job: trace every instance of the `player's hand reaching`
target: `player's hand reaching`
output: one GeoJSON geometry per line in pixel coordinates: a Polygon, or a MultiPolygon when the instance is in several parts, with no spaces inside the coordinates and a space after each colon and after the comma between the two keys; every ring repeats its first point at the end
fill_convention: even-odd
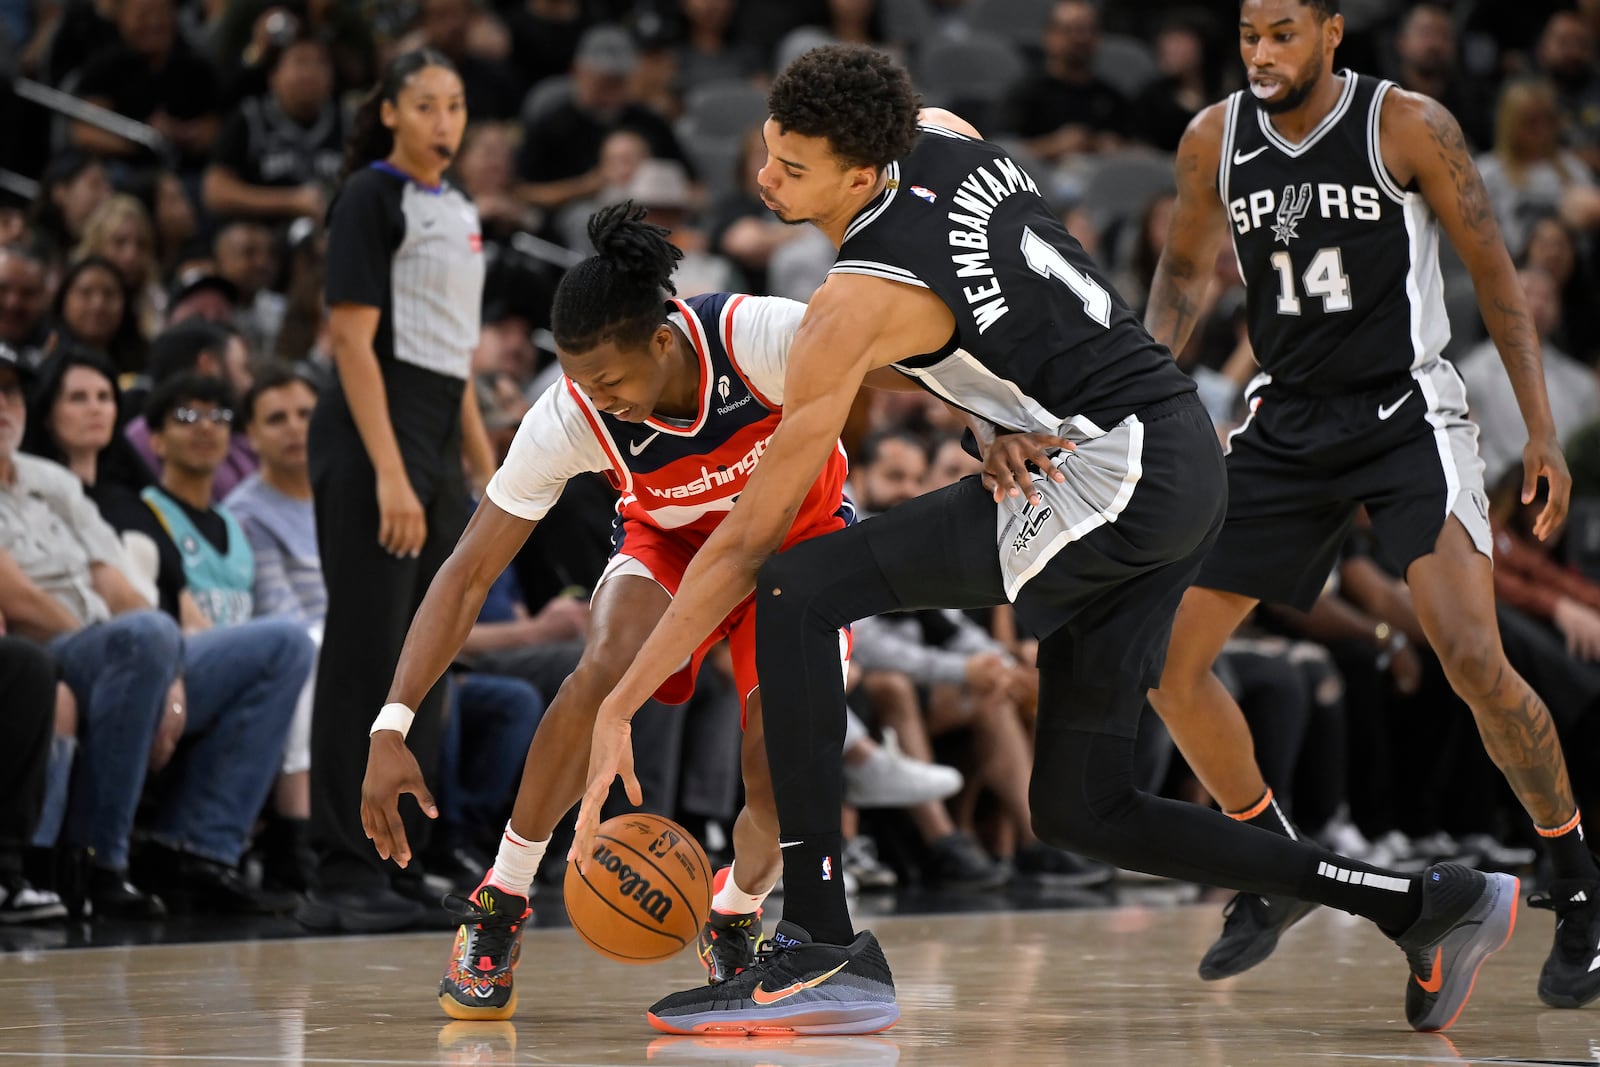
{"type": "Polygon", "coordinates": [[[437,818],[437,807],[424,781],[421,768],[398,730],[379,730],[371,735],[366,773],[362,785],[361,818],[364,832],[384,859],[393,859],[402,867],[408,866],[411,850],[398,809],[399,797],[406,792],[412,794],[428,818],[437,818]]]}
{"type": "Polygon", "coordinates": [[[643,803],[642,792],[634,771],[630,716],[607,701],[601,705],[595,724],[591,749],[588,780],[576,823],[574,840],[567,859],[582,869],[582,860],[592,855],[602,809],[609,795],[613,780],[620,774],[628,800],[637,807],[643,803]]]}
{"type": "Polygon", "coordinates": [[[1531,504],[1538,492],[1538,479],[1544,478],[1548,486],[1548,497],[1535,522],[1533,532],[1541,541],[1549,539],[1560,527],[1566,516],[1570,500],[1572,482],[1560,444],[1553,435],[1540,439],[1531,437],[1524,451],[1524,478],[1521,496],[1522,504],[1531,504]]]}
{"type": "Polygon", "coordinates": [[[1073,450],[1075,446],[1063,438],[1041,433],[1013,433],[996,436],[985,451],[982,479],[985,488],[992,492],[998,504],[1008,497],[1026,496],[1027,503],[1037,505],[1042,499],[1033,486],[1029,463],[1058,483],[1065,482],[1065,476],[1052,464],[1049,453],[1053,451],[1073,450]]]}

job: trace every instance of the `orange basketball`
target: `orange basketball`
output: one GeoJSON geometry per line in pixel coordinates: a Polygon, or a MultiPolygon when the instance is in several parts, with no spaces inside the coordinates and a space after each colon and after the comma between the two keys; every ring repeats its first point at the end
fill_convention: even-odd
{"type": "Polygon", "coordinates": [[[643,964],[665,960],[695,940],[710,911],[712,871],[703,848],[687,831],[672,821],[654,814],[630,814],[612,818],[600,825],[592,854],[579,864],[568,864],[563,892],[569,919],[581,938],[602,955],[624,963],[643,964]]]}

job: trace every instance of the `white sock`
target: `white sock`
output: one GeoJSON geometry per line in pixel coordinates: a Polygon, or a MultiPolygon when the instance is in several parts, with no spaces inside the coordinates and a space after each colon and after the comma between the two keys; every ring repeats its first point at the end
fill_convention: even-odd
{"type": "Polygon", "coordinates": [[[489,872],[487,880],[516,896],[527,897],[537,868],[549,844],[549,838],[536,842],[527,840],[516,833],[508,822],[499,846],[494,865],[489,872]]]}
{"type": "Polygon", "coordinates": [[[715,892],[712,904],[713,910],[728,915],[738,915],[754,913],[758,910],[771,890],[770,886],[759,894],[747,893],[739,887],[734,876],[734,868],[729,867],[719,889],[715,892]]]}

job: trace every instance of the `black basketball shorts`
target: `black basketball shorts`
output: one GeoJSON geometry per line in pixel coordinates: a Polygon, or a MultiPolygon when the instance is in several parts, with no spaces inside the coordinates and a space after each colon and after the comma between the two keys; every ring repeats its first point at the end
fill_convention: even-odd
{"type": "Polygon", "coordinates": [[[1465,385],[1453,366],[1441,358],[1372,391],[1339,395],[1309,395],[1280,387],[1263,373],[1247,389],[1251,415],[1229,438],[1227,461],[1229,500],[1224,526],[1195,584],[1309,610],[1323,587],[1361,504],[1367,507],[1382,560],[1402,577],[1413,561],[1432,552],[1448,517],[1456,516],[1482,554],[1493,555],[1476,428],[1467,418],[1465,385]]]}

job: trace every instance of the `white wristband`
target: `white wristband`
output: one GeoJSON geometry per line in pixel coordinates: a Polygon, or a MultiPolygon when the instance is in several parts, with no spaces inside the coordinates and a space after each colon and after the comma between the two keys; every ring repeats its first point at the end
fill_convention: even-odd
{"type": "Polygon", "coordinates": [[[411,709],[401,703],[390,703],[383,706],[374,721],[369,731],[369,736],[383,730],[394,730],[399,732],[403,739],[407,734],[416,714],[411,709]]]}

